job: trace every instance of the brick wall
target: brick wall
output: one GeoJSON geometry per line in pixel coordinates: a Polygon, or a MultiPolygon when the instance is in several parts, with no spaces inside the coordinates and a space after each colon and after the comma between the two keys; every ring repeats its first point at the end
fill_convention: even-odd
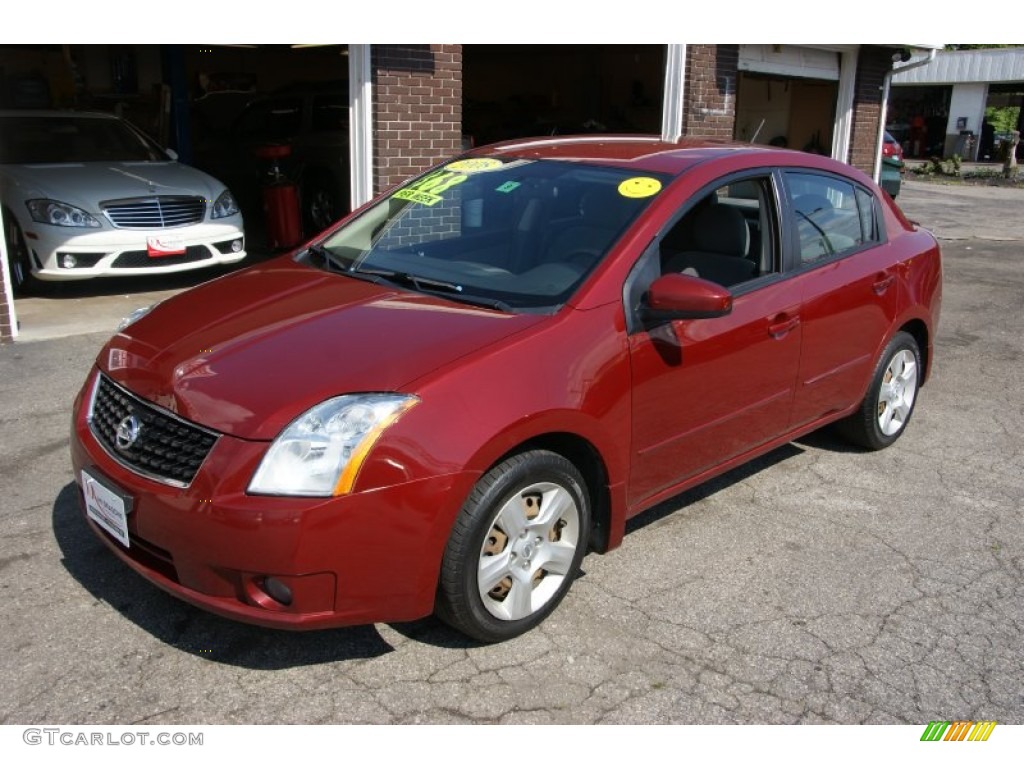
{"type": "Polygon", "coordinates": [[[462,45],[372,45],[374,134],[374,189],[376,194],[423,170],[439,160],[459,153],[461,149],[462,115],[462,45]]]}
{"type": "Polygon", "coordinates": [[[872,46],[861,46],[855,82],[849,164],[871,175],[873,169],[878,133],[878,123],[880,112],[883,80],[885,75],[892,67],[892,55],[895,49],[872,46]]]}
{"type": "Polygon", "coordinates": [[[688,45],[686,51],[686,80],[684,90],[682,131],[684,136],[707,137],[731,139],[734,135],[739,45],[688,45]]]}

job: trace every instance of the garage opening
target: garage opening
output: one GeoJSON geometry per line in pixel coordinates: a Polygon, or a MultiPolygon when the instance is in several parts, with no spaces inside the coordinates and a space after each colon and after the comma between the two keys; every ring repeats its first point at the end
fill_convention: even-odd
{"type": "MultiPolygon", "coordinates": [[[[1012,134],[1014,130],[1024,133],[1024,82],[992,84],[989,88],[977,159],[982,161],[1003,162],[1006,158],[1011,146],[1012,134]]],[[[1017,160],[1024,158],[1024,143],[1017,143],[1017,160]]]]}
{"type": "Polygon", "coordinates": [[[901,145],[906,158],[925,158],[935,156],[944,157],[947,128],[952,92],[952,86],[901,86],[892,90],[889,103],[887,130],[901,145]]]}
{"type": "Polygon", "coordinates": [[[195,165],[223,181],[234,192],[249,221],[256,222],[261,214],[261,188],[266,180],[270,163],[258,155],[261,146],[282,145],[288,153],[278,160],[284,176],[298,184],[302,213],[302,230],[308,235],[322,230],[349,211],[349,122],[347,45],[292,46],[284,45],[239,46],[187,46],[184,65],[193,95],[189,106],[195,165]]]}
{"type": "Polygon", "coordinates": [[[739,140],[786,147],[824,155],[830,155],[833,139],[839,83],[829,80],[783,77],[750,72],[740,72],[738,81],[736,119],[734,137],[739,140]]]}
{"type": "Polygon", "coordinates": [[[463,50],[463,128],[467,143],[478,145],[518,137],[590,133],[660,133],[666,46],[660,45],[464,45],[463,50]]]}

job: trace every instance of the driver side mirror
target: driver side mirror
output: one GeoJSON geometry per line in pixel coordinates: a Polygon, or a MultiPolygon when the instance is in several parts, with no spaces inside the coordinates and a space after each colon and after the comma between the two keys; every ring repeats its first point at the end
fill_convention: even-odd
{"type": "Polygon", "coordinates": [[[671,273],[660,277],[652,282],[641,304],[641,311],[644,321],[650,323],[661,323],[679,319],[695,319],[719,317],[729,314],[732,309],[733,297],[728,289],[716,283],[696,277],[678,273],[671,273]]]}

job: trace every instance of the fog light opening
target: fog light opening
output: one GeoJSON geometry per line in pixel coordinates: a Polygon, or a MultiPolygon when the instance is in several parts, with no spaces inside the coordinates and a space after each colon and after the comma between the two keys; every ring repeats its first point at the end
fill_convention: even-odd
{"type": "Polygon", "coordinates": [[[289,587],[279,580],[273,577],[265,577],[263,580],[262,588],[272,599],[285,606],[290,606],[293,599],[292,591],[289,587]]]}
{"type": "Polygon", "coordinates": [[[231,248],[232,252],[237,253],[241,251],[243,247],[243,242],[241,239],[237,239],[231,242],[231,248]]]}
{"type": "Polygon", "coordinates": [[[78,262],[74,255],[70,254],[62,254],[60,264],[62,268],[68,269],[72,269],[76,267],[78,262]]]}

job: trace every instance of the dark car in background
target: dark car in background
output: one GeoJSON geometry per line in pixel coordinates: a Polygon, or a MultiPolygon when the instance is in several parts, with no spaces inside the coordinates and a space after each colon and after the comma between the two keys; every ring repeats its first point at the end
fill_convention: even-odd
{"type": "Polygon", "coordinates": [[[880,178],[880,186],[894,198],[899,194],[902,180],[902,176],[905,170],[905,164],[903,158],[903,150],[901,144],[894,138],[892,134],[886,131],[883,138],[881,171],[880,178]]]}
{"type": "Polygon", "coordinates": [[[211,135],[195,147],[195,165],[223,180],[234,191],[243,211],[254,218],[262,213],[261,190],[269,171],[269,162],[257,156],[257,150],[268,145],[285,145],[291,153],[280,161],[280,168],[287,178],[298,185],[303,228],[307,237],[321,231],[349,212],[349,111],[347,84],[335,82],[317,84],[304,84],[286,87],[269,95],[254,98],[247,104],[225,134],[211,135]]]}

